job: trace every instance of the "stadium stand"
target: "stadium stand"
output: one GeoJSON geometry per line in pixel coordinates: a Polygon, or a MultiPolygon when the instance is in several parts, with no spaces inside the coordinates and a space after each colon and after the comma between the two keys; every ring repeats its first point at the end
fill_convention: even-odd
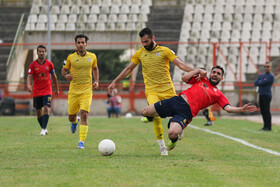
{"type": "MultiPolygon", "coordinates": [[[[202,52],[201,48],[204,47],[206,52],[205,58],[202,58],[201,53],[190,53],[193,49],[194,45],[179,44],[178,49],[178,57],[181,59],[186,59],[186,63],[193,63],[192,66],[195,67],[206,59],[209,60],[214,54],[208,50],[214,50],[205,43],[212,42],[245,42],[242,49],[242,59],[239,58],[240,54],[240,44],[222,47],[221,48],[225,57],[221,57],[222,54],[217,49],[217,63],[227,65],[227,62],[234,64],[233,70],[238,74],[240,60],[242,60],[243,75],[242,80],[252,82],[254,77],[255,76],[246,76],[252,78],[247,80],[245,74],[256,74],[257,70],[254,64],[260,64],[264,63],[266,59],[265,42],[274,41],[279,41],[280,37],[280,15],[277,11],[280,6],[280,1],[272,0],[216,0],[194,1],[188,0],[184,8],[184,15],[182,20],[182,24],[180,38],[180,42],[203,42],[206,44],[200,44],[199,51],[202,52]],[[248,55],[243,48],[247,50],[250,55],[250,59],[248,55]],[[188,52],[183,52],[185,48],[188,52]],[[262,43],[255,43],[257,42],[264,42],[262,43]],[[192,57],[188,57],[190,54],[192,57]]],[[[227,67],[225,75],[225,81],[234,82],[235,80],[232,72],[227,72],[231,69],[227,67]]],[[[279,49],[280,45],[271,45],[271,56],[280,56],[279,49]]],[[[176,66],[173,78],[175,82],[180,80],[178,76],[176,78],[175,74],[179,75],[182,73],[176,66]]],[[[212,60],[206,62],[206,68],[208,64],[213,64],[212,60]]]]}
{"type": "MultiPolygon", "coordinates": [[[[17,7],[0,7],[0,21],[1,19],[0,26],[0,39],[1,43],[13,43],[14,38],[21,18],[22,14],[30,12],[30,8],[29,5],[25,5],[27,6],[17,7]],[[8,16],[9,14],[8,19],[7,18],[7,14],[8,16]]],[[[7,75],[6,68],[6,64],[12,46],[11,45],[7,45],[5,46],[1,46],[0,55],[0,80],[6,80],[6,73],[7,75]]],[[[37,16],[33,15],[35,16],[31,16],[30,21],[31,24],[26,26],[29,29],[35,29],[35,27],[34,23],[37,22],[37,16]]],[[[27,22],[27,16],[23,18],[23,21],[27,22]]]]}
{"type": "MultiPolygon", "coordinates": [[[[149,20],[147,18],[150,12],[150,6],[152,6],[152,0],[122,0],[99,0],[93,0],[93,2],[85,0],[84,1],[78,0],[67,0],[59,1],[61,0],[56,0],[55,3],[52,3],[50,9],[51,16],[55,16],[59,18],[53,19],[52,22],[54,27],[53,31],[62,31],[62,30],[71,32],[76,31],[110,31],[114,30],[119,31],[135,31],[139,30],[138,26],[141,26],[149,20]],[[71,24],[67,22],[73,22],[71,24]]],[[[26,26],[26,31],[46,31],[47,27],[41,23],[47,23],[47,21],[45,18],[47,13],[46,10],[46,6],[42,0],[35,0],[32,4],[29,17],[26,26]],[[45,19],[41,19],[42,16],[45,19]]]]}

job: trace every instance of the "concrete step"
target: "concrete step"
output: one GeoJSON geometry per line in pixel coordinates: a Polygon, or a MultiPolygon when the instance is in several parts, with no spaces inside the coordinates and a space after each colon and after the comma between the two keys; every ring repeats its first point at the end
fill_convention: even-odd
{"type": "Polygon", "coordinates": [[[176,29],[180,30],[181,28],[181,21],[177,21],[163,20],[159,20],[155,21],[149,21],[147,25],[152,26],[155,28],[159,30],[164,29],[166,29],[166,25],[168,25],[168,27],[173,29],[174,30],[178,30],[176,29]]]}
{"type": "Polygon", "coordinates": [[[0,71],[2,71],[2,69],[6,69],[6,63],[2,63],[0,60],[0,68],[1,70],[0,71]]]}
{"type": "Polygon", "coordinates": [[[7,65],[6,64],[8,58],[8,54],[4,54],[6,55],[3,54],[1,55],[0,56],[0,69],[2,69],[2,66],[1,65],[3,64],[7,65]]]}
{"type": "Polygon", "coordinates": [[[12,16],[20,14],[18,15],[21,15],[23,13],[29,13],[30,11],[30,7],[0,7],[0,11],[2,16],[4,13],[12,16]]]}
{"type": "Polygon", "coordinates": [[[0,80],[2,81],[6,80],[6,69],[5,71],[1,71],[0,69],[0,80]]]}
{"type": "Polygon", "coordinates": [[[0,55],[9,55],[11,47],[12,46],[0,46],[0,55]]]}
{"type": "Polygon", "coordinates": [[[160,13],[170,15],[183,14],[184,12],[184,7],[182,6],[171,6],[173,7],[167,6],[152,6],[151,9],[151,13],[156,14],[156,13],[160,13]]]}
{"type": "Polygon", "coordinates": [[[150,14],[148,18],[149,18],[149,21],[162,20],[178,21],[182,21],[183,18],[183,14],[178,14],[172,15],[172,14],[170,15],[162,13],[158,13],[153,15],[150,14]]]}

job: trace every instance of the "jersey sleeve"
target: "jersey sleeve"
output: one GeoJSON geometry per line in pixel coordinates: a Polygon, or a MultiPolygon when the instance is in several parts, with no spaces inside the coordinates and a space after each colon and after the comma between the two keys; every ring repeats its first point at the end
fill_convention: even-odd
{"type": "Polygon", "coordinates": [[[52,74],[56,73],[55,72],[54,66],[52,62],[51,61],[49,65],[50,71],[50,73],[52,74]]]}
{"type": "Polygon", "coordinates": [[[224,108],[226,105],[230,105],[229,101],[228,100],[225,95],[221,92],[220,96],[218,100],[218,104],[224,109],[224,108]]]}
{"type": "Polygon", "coordinates": [[[175,54],[175,52],[174,52],[168,48],[166,46],[164,49],[166,56],[167,57],[169,61],[173,62],[177,57],[175,54]]]}
{"type": "Polygon", "coordinates": [[[33,69],[34,64],[32,63],[31,63],[28,70],[28,74],[32,74],[33,76],[34,71],[34,67],[33,69]]]}
{"type": "Polygon", "coordinates": [[[140,59],[141,48],[142,49],[141,47],[140,49],[136,51],[136,53],[132,56],[131,61],[133,63],[137,65],[141,62],[140,59]]]}
{"type": "Polygon", "coordinates": [[[197,82],[197,80],[195,76],[192,77],[185,83],[189,84],[193,84],[197,82]]]}
{"type": "Polygon", "coordinates": [[[93,61],[92,68],[97,67],[97,58],[95,54],[93,56],[93,61]]]}
{"type": "Polygon", "coordinates": [[[69,55],[66,60],[66,62],[63,67],[69,70],[71,66],[71,55],[69,55]]]}

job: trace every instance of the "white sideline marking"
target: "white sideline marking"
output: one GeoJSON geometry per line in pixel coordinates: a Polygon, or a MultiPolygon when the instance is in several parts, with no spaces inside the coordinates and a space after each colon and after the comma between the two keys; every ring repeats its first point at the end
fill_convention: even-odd
{"type": "Polygon", "coordinates": [[[200,130],[213,134],[214,134],[230,139],[243,144],[250,147],[260,150],[264,151],[271,154],[278,156],[280,156],[280,153],[279,152],[264,148],[254,145],[248,142],[238,138],[233,137],[217,132],[212,131],[207,129],[202,128],[191,125],[188,125],[189,127],[200,130]]]}

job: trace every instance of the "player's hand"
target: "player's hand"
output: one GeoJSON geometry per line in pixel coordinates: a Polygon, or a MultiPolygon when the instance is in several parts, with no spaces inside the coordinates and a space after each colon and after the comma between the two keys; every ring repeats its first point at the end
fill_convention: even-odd
{"type": "Polygon", "coordinates": [[[66,80],[71,81],[73,80],[73,76],[71,74],[67,74],[65,77],[66,80]]]}
{"type": "Polygon", "coordinates": [[[115,83],[113,81],[108,87],[108,91],[110,95],[112,95],[112,91],[115,87],[115,83]]]}
{"type": "Polygon", "coordinates": [[[199,69],[199,73],[202,77],[206,77],[207,76],[207,72],[205,70],[201,69],[199,69]]]}
{"type": "Polygon", "coordinates": [[[258,108],[254,105],[250,105],[252,104],[251,103],[245,104],[243,107],[242,112],[255,112],[257,109],[258,108]]]}
{"type": "Polygon", "coordinates": [[[56,96],[60,95],[59,94],[59,90],[56,90],[55,93],[56,96]]]}
{"type": "Polygon", "coordinates": [[[97,89],[99,87],[99,83],[98,82],[94,82],[93,85],[93,89],[97,89]]]}
{"type": "Polygon", "coordinates": [[[32,85],[28,85],[27,88],[29,92],[32,92],[32,85]]]}

